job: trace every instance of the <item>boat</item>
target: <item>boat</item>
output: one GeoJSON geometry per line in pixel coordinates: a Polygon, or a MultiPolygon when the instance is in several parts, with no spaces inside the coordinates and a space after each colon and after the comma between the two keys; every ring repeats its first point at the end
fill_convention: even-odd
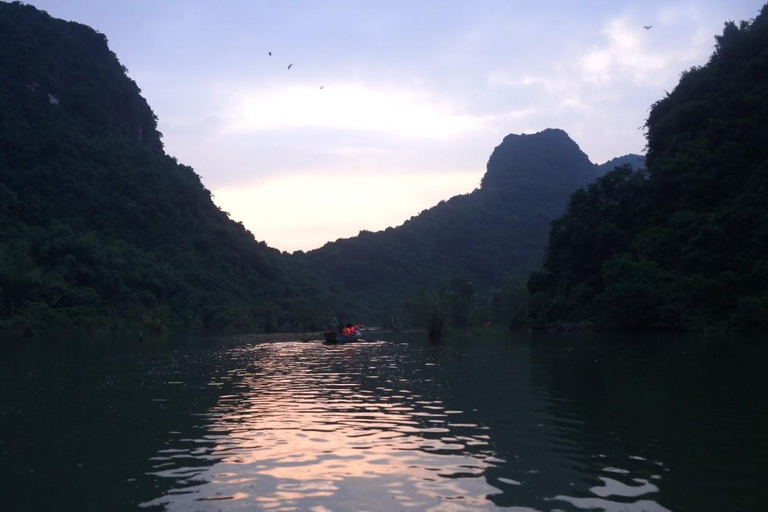
{"type": "Polygon", "coordinates": [[[333,331],[327,330],[322,333],[324,338],[325,343],[341,343],[363,341],[372,341],[361,337],[362,336],[357,335],[349,336],[333,331]]]}
{"type": "Polygon", "coordinates": [[[332,331],[326,331],[322,333],[326,343],[335,343],[347,341],[351,339],[348,337],[332,331]]]}

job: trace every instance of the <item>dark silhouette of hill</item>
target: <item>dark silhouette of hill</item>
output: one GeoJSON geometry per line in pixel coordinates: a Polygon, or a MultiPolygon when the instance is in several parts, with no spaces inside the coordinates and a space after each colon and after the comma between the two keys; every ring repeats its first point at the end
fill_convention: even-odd
{"type": "Polygon", "coordinates": [[[593,164],[563,130],[549,129],[532,135],[510,135],[493,151],[480,187],[471,193],[454,197],[422,212],[398,227],[374,233],[363,231],[356,237],[339,240],[302,256],[313,270],[344,288],[356,291],[362,301],[375,308],[398,305],[408,296],[455,276],[468,279],[482,292],[498,285],[503,277],[510,275],[522,276],[541,266],[550,222],[563,212],[571,193],[593,181],[603,169],[593,164]]]}
{"type": "Polygon", "coordinates": [[[109,47],[105,36],[81,24],[57,20],[29,5],[0,2],[0,327],[89,326],[133,324],[274,329],[318,329],[334,312],[348,318],[359,313],[380,313],[403,302],[417,292],[456,276],[473,281],[476,291],[486,293],[508,275],[522,276],[540,267],[550,222],[563,212],[571,192],[591,182],[617,161],[595,166],[564,131],[551,129],[533,135],[510,135],[493,151],[479,189],[444,201],[398,227],[328,244],[319,250],[288,256],[255,241],[252,234],[216,206],[195,172],[164,153],[156,117],[109,47]]]}
{"type": "Polygon", "coordinates": [[[313,327],[316,320],[327,316],[319,307],[329,303],[316,279],[277,251],[255,241],[252,234],[217,208],[196,173],[164,153],[154,114],[107,44],[106,37],[86,26],[56,19],[33,7],[17,3],[0,3],[0,322],[7,327],[59,325],[95,326],[126,321],[146,323],[159,328],[163,325],[226,326],[273,328],[287,319],[296,327],[313,327]]]}
{"type": "Polygon", "coordinates": [[[598,172],[600,176],[612,171],[616,168],[626,165],[630,165],[635,170],[646,169],[646,160],[644,156],[635,154],[629,154],[623,156],[614,158],[598,166],[598,172]]]}
{"type": "Polygon", "coordinates": [[[648,173],[633,172],[625,168],[610,173],[585,190],[575,193],[566,214],[553,224],[544,271],[531,276],[528,287],[532,293],[530,312],[539,323],[588,319],[606,327],[645,329],[689,329],[724,330],[768,327],[768,160],[768,29],[768,6],[751,22],[727,23],[707,64],[684,72],[676,88],[652,107],[647,123],[648,173]]]}

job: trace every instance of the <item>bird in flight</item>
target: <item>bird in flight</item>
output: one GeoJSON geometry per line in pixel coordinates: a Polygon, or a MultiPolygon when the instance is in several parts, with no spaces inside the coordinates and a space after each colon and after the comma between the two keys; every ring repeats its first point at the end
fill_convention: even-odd
{"type": "Polygon", "coordinates": [[[324,87],[324,84],[323,86],[320,86],[321,91],[324,87]]]}
{"type": "Polygon", "coordinates": [[[652,27],[652,25],[646,25],[642,27],[646,30],[650,30],[652,27]]]}
{"type": "Polygon", "coordinates": [[[272,52],[271,51],[267,53],[269,54],[267,55],[272,56],[272,52]]]}
{"type": "Polygon", "coordinates": [[[288,65],[288,70],[290,70],[293,64],[292,63],[288,65]]]}

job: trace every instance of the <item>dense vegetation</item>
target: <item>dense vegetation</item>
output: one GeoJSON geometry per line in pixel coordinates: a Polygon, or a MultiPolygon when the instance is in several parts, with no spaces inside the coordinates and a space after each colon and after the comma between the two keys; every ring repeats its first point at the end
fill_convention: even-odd
{"type": "Polygon", "coordinates": [[[648,173],[624,167],[609,174],[573,196],[565,215],[553,224],[543,272],[532,273],[528,285],[532,294],[529,314],[540,324],[558,321],[590,320],[604,327],[642,329],[739,329],[768,328],[768,129],[768,6],[751,22],[727,23],[708,64],[684,72],[675,90],[653,106],[647,121],[648,173]]]}
{"type": "MultiPolygon", "coordinates": [[[[594,165],[563,130],[549,129],[533,135],[508,135],[492,154],[480,187],[471,193],[454,197],[422,212],[400,226],[374,233],[364,231],[354,238],[339,240],[300,256],[320,275],[357,294],[363,316],[380,311],[386,312],[385,319],[394,317],[420,327],[425,326],[426,311],[435,309],[452,310],[445,298],[455,296],[453,290],[458,282],[467,281],[478,298],[473,303],[484,311],[476,313],[475,321],[495,316],[489,313],[491,291],[507,276],[524,276],[541,266],[550,222],[564,211],[568,198],[573,191],[591,182],[610,167],[623,161],[612,161],[602,166],[594,165]]],[[[467,322],[468,315],[455,315],[454,322],[460,325],[467,322]]],[[[625,158],[641,166],[644,158],[634,155],[625,158]]]]}
{"type": "Polygon", "coordinates": [[[0,326],[27,329],[49,326],[93,327],[131,325],[274,329],[317,329],[331,317],[423,327],[429,318],[444,317],[456,325],[471,325],[491,319],[510,318],[509,311],[518,311],[525,294],[522,277],[541,266],[550,222],[563,212],[570,193],[627,160],[642,167],[643,158],[632,155],[599,166],[592,164],[563,130],[548,130],[532,135],[509,135],[494,151],[479,189],[443,202],[398,227],[328,244],[320,250],[288,256],[255,241],[252,234],[217,208],[195,172],[164,153],[155,115],[106,43],[105,36],[81,24],[56,20],[28,5],[0,3],[0,326]]]}
{"type": "Polygon", "coordinates": [[[316,277],[277,251],[255,241],[253,235],[217,208],[195,172],[164,153],[153,112],[109,48],[105,36],[81,24],[56,20],[35,8],[18,3],[0,3],[0,326],[27,328],[56,325],[93,326],[146,323],[158,328],[168,324],[204,327],[314,328],[335,309],[316,277]]]}

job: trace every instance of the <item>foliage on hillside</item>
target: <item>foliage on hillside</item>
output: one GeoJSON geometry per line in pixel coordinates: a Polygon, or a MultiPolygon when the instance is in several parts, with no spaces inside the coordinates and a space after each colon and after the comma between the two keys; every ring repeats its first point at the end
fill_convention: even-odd
{"type": "Polygon", "coordinates": [[[528,286],[532,294],[530,314],[539,323],[590,319],[605,327],[649,329],[740,329],[768,327],[768,163],[768,6],[751,22],[727,23],[708,64],[684,72],[676,89],[654,105],[647,121],[648,173],[632,171],[626,167],[606,175],[589,188],[574,194],[566,214],[552,225],[544,271],[532,274],[528,286]]]}
{"type": "Polygon", "coordinates": [[[93,326],[143,322],[159,328],[165,325],[275,329],[315,329],[331,316],[372,321],[407,319],[419,325],[419,297],[447,312],[454,326],[493,317],[515,320],[505,309],[521,303],[520,277],[541,266],[549,223],[564,210],[569,194],[622,160],[594,166],[561,129],[530,135],[509,135],[492,154],[481,187],[424,211],[401,226],[329,244],[319,250],[290,257],[267,247],[216,207],[195,172],[164,153],[156,117],[107,44],[106,37],[81,24],[56,20],[31,6],[0,3],[0,326],[93,326]]]}
{"type": "Polygon", "coordinates": [[[453,277],[470,281],[480,297],[478,303],[488,304],[491,290],[509,275],[524,276],[541,265],[550,222],[563,212],[569,196],[573,191],[593,181],[600,171],[562,130],[549,129],[533,135],[509,135],[492,153],[481,187],[470,193],[454,197],[422,212],[400,226],[375,233],[362,231],[359,236],[334,242],[300,257],[317,273],[347,289],[355,290],[364,315],[379,311],[387,311],[387,317],[399,311],[402,317],[413,318],[414,297],[438,296],[453,277]]]}
{"type": "Polygon", "coordinates": [[[29,5],[0,3],[0,325],[32,327],[58,325],[93,326],[141,321],[156,327],[171,325],[276,329],[289,318],[293,328],[313,328],[332,313],[321,309],[329,304],[323,288],[311,273],[273,249],[255,241],[251,233],[218,209],[192,169],[164,154],[154,114],[107,44],[106,37],[81,24],[54,19],[29,5]]]}

